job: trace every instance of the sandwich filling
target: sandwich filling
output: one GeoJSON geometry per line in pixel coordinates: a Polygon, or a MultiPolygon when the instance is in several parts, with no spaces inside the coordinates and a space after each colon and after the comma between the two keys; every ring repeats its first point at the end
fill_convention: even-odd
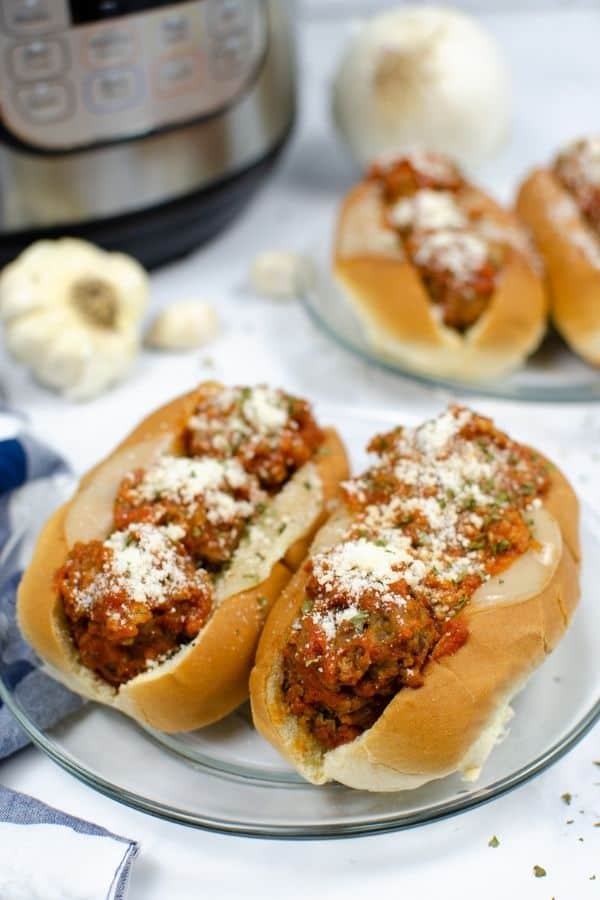
{"type": "Polygon", "coordinates": [[[502,242],[494,239],[481,210],[470,201],[469,189],[458,169],[444,158],[435,154],[410,154],[387,165],[375,165],[369,176],[381,185],[385,209],[385,224],[397,232],[408,258],[416,269],[444,324],[463,333],[478,320],[488,306],[495,289],[503,259],[502,242]]]}
{"type": "Polygon", "coordinates": [[[287,639],[283,655],[283,695],[289,710],[326,750],[353,740],[372,725],[399,690],[420,687],[426,662],[457,651],[469,639],[466,617],[460,614],[482,583],[503,571],[535,545],[532,516],[550,485],[546,464],[534,451],[507,438],[490,420],[465,409],[454,407],[416,429],[398,429],[375,438],[368,448],[378,459],[364,474],[343,484],[344,500],[352,522],[342,540],[308,560],[305,596],[287,639]]]}
{"type": "Polygon", "coordinates": [[[56,585],[70,632],[82,663],[114,687],[120,685],[166,659],[200,632],[214,608],[216,582],[225,573],[250,524],[264,513],[270,499],[318,449],[324,438],[306,402],[276,389],[259,386],[199,390],[194,412],[174,440],[182,439],[185,455],[161,454],[151,466],[125,473],[114,500],[112,528],[107,539],[75,543],[56,575],[56,585]]]}

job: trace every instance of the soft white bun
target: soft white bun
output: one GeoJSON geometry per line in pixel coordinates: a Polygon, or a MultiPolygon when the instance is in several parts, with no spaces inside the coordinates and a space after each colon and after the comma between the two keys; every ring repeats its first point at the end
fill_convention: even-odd
{"type": "Polygon", "coordinates": [[[496,289],[487,307],[478,320],[463,334],[443,324],[417,270],[405,256],[399,239],[391,229],[385,227],[382,190],[375,181],[367,180],[350,191],[340,210],[334,249],[334,271],[363,326],[368,340],[384,359],[397,362],[414,371],[439,377],[470,381],[490,380],[508,372],[523,362],[538,346],[545,332],[547,301],[543,284],[522,232],[513,216],[480,191],[469,188],[471,200],[484,210],[495,234],[489,235],[505,246],[505,260],[496,289]]]}
{"type": "MultiPolygon", "coordinates": [[[[197,637],[164,662],[135,677],[116,690],[80,663],[54,584],[55,573],[63,563],[71,546],[78,540],[104,539],[110,529],[114,496],[121,478],[133,468],[146,466],[166,450],[178,451],[177,436],[191,413],[198,395],[197,391],[174,400],[144,420],[108,459],[84,476],[73,499],[58,510],[44,528],[18,592],[17,615],[24,636],[58,679],[83,696],[118,708],[147,725],[168,732],[196,729],[223,717],[247,698],[249,675],[258,638],[269,609],[305,555],[315,530],[325,516],[327,504],[336,494],[339,481],[347,475],[346,453],[335,431],[326,428],[324,445],[312,461],[304,464],[269,503],[264,513],[251,525],[247,541],[240,544],[226,573],[216,582],[214,611],[197,637]],[[282,519],[288,526],[280,533],[282,519]]],[[[209,392],[220,387],[209,383],[201,388],[209,392]]]]}
{"type": "MultiPolygon", "coordinates": [[[[465,609],[469,634],[468,640],[455,654],[426,662],[422,688],[400,690],[373,726],[356,739],[327,753],[287,710],[282,693],[282,652],[305,595],[306,571],[299,570],[276,603],[264,628],[251,677],[251,701],[255,726],[288,759],[306,779],[318,785],[334,779],[355,788],[377,791],[395,791],[415,788],[431,780],[459,771],[468,779],[476,778],[487,756],[503,734],[511,713],[509,701],[523,686],[534,669],[541,664],[563,636],[578,600],[578,504],[573,490],[560,472],[553,468],[551,486],[542,508],[535,515],[535,534],[540,546],[521,557],[499,578],[482,585],[465,609]]],[[[347,525],[347,515],[342,509],[317,533],[311,553],[333,544],[347,525]]]]}
{"type": "Polygon", "coordinates": [[[544,259],[550,293],[552,319],[558,330],[573,350],[592,365],[600,366],[600,239],[584,219],[574,200],[550,170],[538,169],[533,172],[521,186],[517,200],[517,212],[530,229],[544,259]]]}

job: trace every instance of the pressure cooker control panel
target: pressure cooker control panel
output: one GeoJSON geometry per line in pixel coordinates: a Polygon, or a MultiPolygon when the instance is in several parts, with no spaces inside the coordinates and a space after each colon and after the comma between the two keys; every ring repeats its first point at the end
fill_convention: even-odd
{"type": "MultiPolygon", "coordinates": [[[[2,0],[0,7],[0,107],[3,127],[19,140],[39,150],[66,150],[122,139],[214,114],[231,104],[246,91],[260,69],[268,44],[268,24],[262,0],[203,0],[173,4],[146,3],[146,10],[123,15],[117,0],[97,0],[84,4],[58,0],[2,0]],[[87,12],[97,6],[99,14],[90,23],[87,12]]],[[[141,5],[130,2],[122,7],[139,9],[141,5]]]]}

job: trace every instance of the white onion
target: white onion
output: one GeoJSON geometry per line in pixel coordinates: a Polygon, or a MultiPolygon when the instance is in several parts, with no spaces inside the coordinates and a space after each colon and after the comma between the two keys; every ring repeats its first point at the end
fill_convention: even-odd
{"type": "Polygon", "coordinates": [[[376,16],[364,25],[343,56],[333,84],[334,117],[353,154],[362,165],[417,149],[427,149],[447,154],[463,165],[472,166],[497,150],[507,136],[510,118],[510,86],[507,68],[495,41],[474,19],[455,10],[435,7],[406,7],[376,16]]]}

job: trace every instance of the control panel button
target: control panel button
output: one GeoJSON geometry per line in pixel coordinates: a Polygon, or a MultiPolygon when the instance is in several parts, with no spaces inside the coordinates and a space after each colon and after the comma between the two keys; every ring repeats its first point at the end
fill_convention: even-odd
{"type": "Polygon", "coordinates": [[[249,24],[251,1],[247,0],[209,0],[208,19],[210,33],[216,37],[225,37],[234,33],[247,32],[249,24]]]}
{"type": "Polygon", "coordinates": [[[172,47],[190,42],[192,28],[188,16],[181,12],[168,14],[160,23],[160,37],[162,44],[166,47],[172,47]]]}
{"type": "Polygon", "coordinates": [[[166,97],[188,90],[195,86],[200,81],[200,63],[198,57],[188,54],[162,60],[157,64],[155,77],[157,93],[161,96],[166,97]]]}
{"type": "Polygon", "coordinates": [[[26,34],[41,33],[68,26],[69,21],[67,0],[2,0],[0,6],[5,24],[8,30],[20,34],[26,34]]]}
{"type": "Polygon", "coordinates": [[[69,113],[71,97],[68,85],[62,82],[39,82],[34,85],[21,88],[17,91],[17,97],[18,105],[25,119],[36,124],[50,124],[64,119],[69,113]]]}
{"type": "Polygon", "coordinates": [[[66,68],[66,53],[62,44],[55,40],[47,40],[36,39],[27,43],[16,46],[12,49],[10,58],[12,71],[18,81],[29,81],[52,78],[61,73],[66,68]]]}
{"type": "Polygon", "coordinates": [[[215,78],[225,80],[237,77],[242,73],[250,58],[250,44],[247,38],[241,35],[231,35],[227,39],[223,39],[213,46],[211,63],[211,67],[215,78]]]}
{"type": "Polygon", "coordinates": [[[137,68],[130,68],[107,70],[89,75],[84,81],[84,96],[88,107],[95,113],[104,113],[117,112],[131,107],[137,104],[141,98],[143,91],[143,79],[137,68]]]}
{"type": "Polygon", "coordinates": [[[96,31],[89,36],[86,49],[89,62],[93,66],[117,65],[129,61],[134,54],[134,38],[132,33],[124,28],[109,28],[96,31]]]}

